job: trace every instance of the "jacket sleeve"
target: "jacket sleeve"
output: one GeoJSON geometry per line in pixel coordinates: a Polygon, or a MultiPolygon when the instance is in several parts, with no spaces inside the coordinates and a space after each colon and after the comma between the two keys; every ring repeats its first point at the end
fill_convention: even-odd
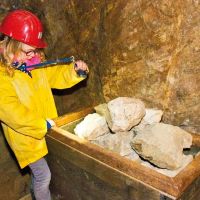
{"type": "Polygon", "coordinates": [[[83,80],[84,78],[78,76],[74,69],[74,64],[72,63],[68,65],[57,65],[52,67],[48,67],[46,68],[46,72],[50,86],[51,88],[60,89],[70,88],[71,87],[83,80]]]}
{"type": "Polygon", "coordinates": [[[22,134],[38,139],[42,139],[45,135],[47,131],[47,129],[46,120],[42,118],[35,113],[34,114],[34,110],[30,110],[22,104],[20,102],[11,84],[1,81],[0,92],[0,120],[10,128],[19,133],[22,134]]]}

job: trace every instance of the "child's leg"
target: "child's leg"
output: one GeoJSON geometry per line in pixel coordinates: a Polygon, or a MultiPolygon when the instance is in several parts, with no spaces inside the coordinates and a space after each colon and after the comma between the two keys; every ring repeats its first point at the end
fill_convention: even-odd
{"type": "Polygon", "coordinates": [[[49,187],[51,176],[51,174],[47,163],[45,159],[43,158],[42,158],[37,161],[33,163],[29,164],[30,169],[31,169],[33,180],[33,189],[36,200],[51,200],[51,197],[49,187]]]}

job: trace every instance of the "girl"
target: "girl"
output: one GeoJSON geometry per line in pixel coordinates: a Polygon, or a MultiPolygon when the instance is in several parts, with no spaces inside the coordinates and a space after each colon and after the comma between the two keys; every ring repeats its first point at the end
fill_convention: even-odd
{"type": "Polygon", "coordinates": [[[20,64],[25,63],[29,65],[40,63],[45,58],[41,50],[47,46],[42,37],[43,29],[40,21],[35,15],[28,11],[22,10],[16,10],[9,13],[4,19],[0,27],[0,32],[2,33],[0,45],[0,118],[5,136],[18,161],[21,168],[28,166],[30,167],[32,173],[33,189],[36,200],[50,200],[51,198],[49,186],[51,175],[48,165],[44,157],[48,152],[45,140],[45,134],[47,133],[47,129],[52,127],[54,124],[53,120],[48,120],[57,117],[57,113],[52,93],[50,88],[59,88],[57,89],[69,88],[83,80],[84,78],[78,76],[76,72],[81,69],[88,72],[88,66],[82,61],[76,61],[76,68],[74,68],[74,64],[35,69],[30,72],[32,77],[16,68],[16,63],[20,64]]]}

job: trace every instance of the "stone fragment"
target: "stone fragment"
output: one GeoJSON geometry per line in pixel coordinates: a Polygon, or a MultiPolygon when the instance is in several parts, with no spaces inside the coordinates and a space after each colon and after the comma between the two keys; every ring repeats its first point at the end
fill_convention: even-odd
{"type": "Polygon", "coordinates": [[[130,132],[118,132],[114,134],[109,133],[105,135],[98,137],[97,139],[92,141],[92,143],[94,143],[104,148],[115,152],[121,155],[122,156],[133,159],[133,160],[137,160],[139,157],[136,152],[135,153],[131,147],[130,142],[133,138],[133,136],[134,136],[132,131],[128,131],[130,132]]]}
{"type": "Polygon", "coordinates": [[[140,100],[135,98],[125,97],[119,97],[115,99],[108,102],[108,107],[112,121],[112,124],[110,128],[113,132],[127,131],[131,129],[131,128],[139,123],[145,114],[145,108],[144,103],[140,100]]]}
{"type": "Polygon", "coordinates": [[[146,110],[145,108],[145,115],[141,122],[141,123],[146,124],[151,124],[160,122],[163,114],[163,111],[161,110],[151,108],[147,108],[146,110]]]}
{"type": "Polygon", "coordinates": [[[178,127],[167,124],[161,123],[154,123],[156,124],[149,125],[144,128],[139,134],[134,137],[131,143],[131,145],[133,148],[140,156],[161,168],[165,168],[173,170],[176,169],[180,168],[183,164],[184,155],[183,154],[183,149],[185,148],[189,148],[192,144],[192,137],[190,134],[178,127]]]}
{"type": "Polygon", "coordinates": [[[155,167],[157,166],[153,165],[150,163],[146,161],[141,161],[141,165],[148,167],[160,173],[165,175],[166,176],[170,177],[174,177],[181,171],[193,160],[193,156],[191,155],[183,155],[183,163],[181,167],[177,169],[173,170],[166,169],[155,167]]]}
{"type": "Polygon", "coordinates": [[[136,152],[136,151],[132,149],[132,150],[133,151],[128,154],[123,156],[126,158],[130,160],[132,160],[137,161],[137,162],[141,160],[139,156],[136,152]]]}
{"type": "Polygon", "coordinates": [[[141,121],[137,126],[133,127],[133,130],[137,132],[142,129],[146,127],[145,126],[155,123],[159,123],[161,121],[163,113],[163,111],[161,110],[156,109],[152,108],[146,108],[145,111],[145,115],[141,121]]]}
{"type": "Polygon", "coordinates": [[[106,122],[105,118],[96,113],[92,113],[94,114],[88,114],[84,119],[84,120],[77,125],[74,130],[75,134],[81,138],[84,138],[90,140],[95,140],[96,138],[109,132],[109,129],[106,122]]]}
{"type": "Polygon", "coordinates": [[[108,107],[106,103],[102,104],[97,105],[99,106],[94,107],[94,108],[96,112],[97,113],[102,116],[104,116],[107,122],[109,127],[113,126],[112,125],[112,121],[109,110],[108,111],[108,107]]]}

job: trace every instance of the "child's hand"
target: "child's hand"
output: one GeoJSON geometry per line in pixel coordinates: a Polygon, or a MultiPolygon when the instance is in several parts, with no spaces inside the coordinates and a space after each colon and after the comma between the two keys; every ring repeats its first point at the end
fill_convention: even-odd
{"type": "Polygon", "coordinates": [[[86,63],[80,60],[78,61],[76,61],[75,64],[75,70],[77,73],[78,74],[81,76],[84,76],[85,75],[86,77],[89,72],[89,69],[86,63]]]}

